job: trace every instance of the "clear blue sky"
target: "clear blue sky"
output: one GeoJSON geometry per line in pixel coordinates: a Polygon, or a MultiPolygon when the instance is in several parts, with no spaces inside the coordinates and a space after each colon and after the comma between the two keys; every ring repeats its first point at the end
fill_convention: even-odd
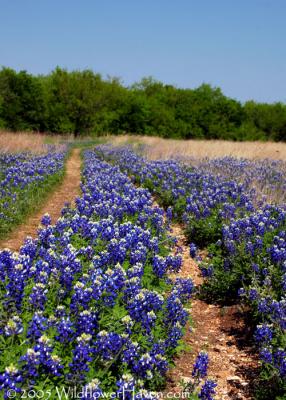
{"type": "Polygon", "coordinates": [[[32,73],[48,73],[57,65],[71,69],[90,68],[103,74],[121,77],[125,84],[130,84],[145,76],[152,76],[166,83],[174,84],[180,87],[196,87],[204,82],[221,87],[225,94],[243,101],[250,99],[269,102],[278,101],[286,101],[286,0],[28,0],[0,0],[0,65],[8,66],[17,70],[24,69],[32,73]]]}

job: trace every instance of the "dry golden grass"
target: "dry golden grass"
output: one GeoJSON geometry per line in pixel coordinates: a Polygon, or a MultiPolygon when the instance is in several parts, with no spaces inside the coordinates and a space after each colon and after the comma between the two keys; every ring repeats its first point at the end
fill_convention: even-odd
{"type": "Polygon", "coordinates": [[[212,158],[230,156],[238,158],[242,157],[250,159],[264,159],[266,158],[286,160],[286,143],[264,142],[235,142],[220,140],[178,140],[166,139],[155,137],[135,136],[123,135],[125,136],[110,137],[110,141],[115,145],[119,145],[128,143],[133,144],[143,143],[148,146],[145,151],[145,155],[150,159],[166,159],[178,156],[183,157],[189,157],[200,158],[207,157],[212,158]]]}
{"type": "MultiPolygon", "coordinates": [[[[286,160],[286,143],[262,142],[235,142],[219,140],[181,140],[165,139],[157,137],[123,135],[119,136],[110,136],[103,137],[108,142],[117,145],[131,144],[135,145],[142,144],[146,144],[145,155],[150,159],[167,159],[178,156],[184,158],[192,157],[193,158],[200,158],[207,157],[212,158],[228,156],[248,158],[251,159],[265,159],[265,158],[286,160]]],[[[21,132],[15,133],[4,131],[0,131],[0,152],[10,152],[29,151],[41,153],[46,150],[44,145],[48,143],[51,144],[58,144],[63,141],[70,142],[75,140],[71,136],[55,135],[51,136],[46,134],[21,132]]],[[[93,138],[83,137],[75,141],[77,142],[93,140],[93,138]]]]}
{"type": "Polygon", "coordinates": [[[4,131],[0,131],[0,152],[10,152],[31,151],[37,153],[41,153],[46,151],[45,147],[44,145],[48,143],[53,144],[58,144],[64,138],[59,135],[53,136],[45,135],[47,134],[36,133],[18,132],[16,133],[4,131]]]}

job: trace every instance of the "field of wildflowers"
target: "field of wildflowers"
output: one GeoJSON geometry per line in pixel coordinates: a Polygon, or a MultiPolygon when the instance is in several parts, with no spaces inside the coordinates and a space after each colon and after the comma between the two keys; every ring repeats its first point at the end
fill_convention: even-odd
{"type": "MultiPolygon", "coordinates": [[[[130,147],[102,145],[92,150],[84,150],[81,189],[83,194],[76,199],[76,208],[64,207],[61,218],[52,226],[49,215],[43,215],[37,238],[27,238],[18,254],[6,249],[0,252],[0,398],[8,399],[11,393],[19,397],[32,390],[52,399],[59,398],[58,388],[82,388],[80,398],[89,399],[111,394],[123,399],[153,399],[165,386],[167,373],[179,351],[185,348],[182,339],[189,319],[189,303],[194,292],[193,280],[179,276],[182,261],[179,247],[169,233],[171,221],[182,223],[189,243],[190,256],[198,262],[204,281],[195,295],[223,305],[240,302],[252,313],[253,335],[261,363],[261,378],[267,383],[256,398],[284,399],[286,392],[285,382],[286,374],[286,249],[285,165],[283,161],[224,158],[218,159],[148,160],[130,147]],[[207,249],[206,256],[200,257],[200,249],[207,249]]],[[[2,154],[0,159],[1,193],[1,232],[7,232],[27,211],[23,208],[35,195],[35,190],[47,190],[62,176],[67,149],[50,148],[46,154],[34,155],[28,153],[2,154]]],[[[192,368],[191,379],[184,388],[191,399],[214,399],[216,383],[207,377],[208,355],[201,351],[192,368]]]]}
{"type": "Polygon", "coordinates": [[[186,233],[190,243],[190,254],[199,262],[205,281],[201,289],[201,295],[206,296],[213,301],[225,304],[238,301],[245,302],[252,312],[254,325],[254,335],[262,366],[262,377],[267,383],[267,393],[264,398],[284,399],[286,395],[286,303],[285,295],[286,285],[286,218],[285,195],[285,162],[269,160],[251,161],[243,159],[226,158],[210,160],[192,160],[181,162],[177,160],[150,161],[132,151],[130,147],[115,148],[108,146],[100,146],[97,150],[101,157],[117,165],[137,183],[149,189],[160,205],[164,207],[169,220],[173,219],[184,224],[186,233]],[[197,254],[198,248],[207,248],[208,255],[203,261],[197,254]]]}
{"type": "MultiPolygon", "coordinates": [[[[154,207],[149,189],[136,187],[128,176],[120,168],[101,160],[98,151],[87,150],[84,154],[84,164],[82,174],[82,196],[76,199],[75,209],[65,207],[62,211],[62,216],[53,226],[48,215],[44,215],[36,239],[28,238],[17,254],[5,249],[0,252],[0,382],[1,396],[6,400],[12,393],[19,398],[30,389],[54,399],[59,398],[55,387],[83,387],[83,393],[80,398],[88,399],[100,397],[104,393],[115,392],[117,397],[127,399],[151,399],[156,396],[152,393],[162,388],[175,355],[183,346],[182,338],[186,324],[190,317],[189,312],[184,306],[190,301],[193,291],[192,279],[185,278],[169,278],[169,272],[174,277],[181,267],[181,256],[170,251],[175,244],[168,234],[170,212],[164,219],[165,211],[159,207],[154,207]]],[[[207,378],[208,355],[201,351],[196,360],[188,390],[193,399],[211,400],[215,392],[216,383],[207,378]]],[[[62,165],[64,155],[50,154],[44,171],[52,163],[52,172],[62,165]]],[[[22,155],[12,163],[26,162],[26,157],[22,155]]]]}
{"type": "Polygon", "coordinates": [[[48,193],[55,184],[61,180],[64,172],[64,161],[67,152],[65,148],[60,148],[49,146],[48,150],[46,154],[36,155],[32,153],[26,152],[11,154],[13,153],[0,153],[0,238],[3,238],[13,227],[21,222],[24,216],[28,213],[38,204],[42,201],[44,196],[48,193]]]}

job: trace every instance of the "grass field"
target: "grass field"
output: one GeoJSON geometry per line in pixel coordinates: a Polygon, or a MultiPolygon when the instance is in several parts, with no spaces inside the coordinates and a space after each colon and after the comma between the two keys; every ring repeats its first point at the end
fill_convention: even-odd
{"type": "Polygon", "coordinates": [[[286,160],[286,143],[278,142],[236,142],[220,140],[179,140],[165,139],[157,137],[123,135],[109,138],[114,145],[131,144],[136,144],[140,143],[146,145],[145,155],[150,159],[167,159],[178,156],[183,158],[186,157],[203,158],[204,157],[213,158],[230,156],[239,158],[260,159],[269,158],[275,160],[286,160]]]}

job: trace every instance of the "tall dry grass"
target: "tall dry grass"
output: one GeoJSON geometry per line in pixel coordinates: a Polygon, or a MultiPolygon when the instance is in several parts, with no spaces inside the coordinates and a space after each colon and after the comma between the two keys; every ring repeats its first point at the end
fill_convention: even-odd
{"type": "Polygon", "coordinates": [[[238,158],[259,159],[263,159],[268,158],[276,160],[286,160],[286,143],[264,142],[235,142],[220,140],[179,140],[165,139],[156,137],[136,136],[122,135],[124,136],[112,137],[109,140],[115,145],[119,145],[128,143],[133,144],[137,144],[141,143],[146,145],[145,154],[149,159],[166,159],[178,156],[184,158],[192,157],[197,158],[205,158],[203,157],[213,158],[231,156],[238,158]]]}
{"type": "MultiPolygon", "coordinates": [[[[264,142],[235,142],[219,140],[180,140],[166,139],[155,137],[128,135],[122,135],[120,136],[105,136],[104,139],[108,142],[114,145],[133,144],[133,145],[146,144],[145,156],[151,159],[166,159],[176,157],[187,158],[191,157],[200,159],[205,157],[212,158],[231,156],[239,158],[241,157],[251,159],[263,159],[268,158],[276,160],[286,160],[286,143],[264,142]]],[[[46,144],[58,144],[64,142],[73,142],[74,140],[71,136],[55,135],[51,136],[46,134],[21,132],[15,133],[0,130],[0,152],[8,152],[31,151],[37,153],[41,153],[46,151],[46,144]]],[[[80,143],[89,139],[92,143],[93,137],[83,137],[75,141],[80,143]]]]}
{"type": "Polygon", "coordinates": [[[60,144],[58,143],[64,139],[61,135],[51,136],[44,134],[40,133],[36,133],[18,132],[16,133],[4,131],[0,131],[0,152],[10,152],[31,151],[35,153],[42,153],[46,151],[46,144],[60,144]]]}

